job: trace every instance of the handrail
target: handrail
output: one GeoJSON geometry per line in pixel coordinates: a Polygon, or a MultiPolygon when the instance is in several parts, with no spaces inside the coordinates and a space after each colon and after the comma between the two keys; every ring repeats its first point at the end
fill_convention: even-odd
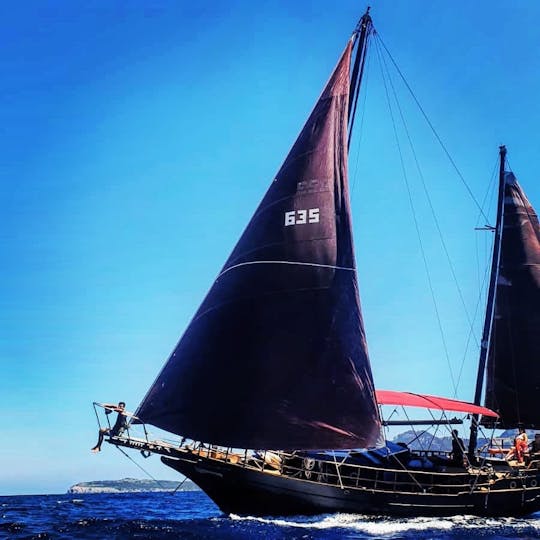
{"type": "MultiPolygon", "coordinates": [[[[489,487],[494,472],[487,469],[469,470],[446,472],[433,470],[429,471],[394,468],[346,463],[340,464],[340,471],[335,471],[333,460],[323,460],[315,459],[316,465],[310,472],[313,478],[307,478],[305,474],[306,469],[301,465],[294,463],[294,459],[303,460],[302,454],[279,452],[272,452],[281,457],[281,467],[272,467],[265,460],[265,454],[252,451],[235,452],[234,449],[200,444],[194,441],[182,446],[177,446],[160,441],[149,443],[142,439],[120,437],[111,437],[110,442],[116,445],[148,450],[177,459],[192,460],[198,457],[256,471],[265,474],[279,474],[300,479],[304,481],[340,486],[347,489],[375,489],[379,491],[393,491],[397,489],[413,493],[424,490],[428,484],[431,493],[452,494],[471,492],[470,476],[476,476],[473,490],[489,487]],[[434,476],[440,478],[441,482],[435,483],[434,476]]],[[[498,478],[512,478],[512,471],[508,471],[498,478]]]]}
{"type": "MultiPolygon", "coordinates": [[[[445,471],[436,465],[432,470],[413,469],[401,460],[402,456],[400,452],[392,455],[396,462],[389,461],[380,465],[347,462],[347,457],[337,461],[334,454],[319,454],[296,451],[292,452],[281,451],[237,449],[208,444],[184,438],[179,441],[150,440],[143,423],[144,436],[140,438],[134,437],[128,432],[108,437],[107,441],[114,445],[162,455],[170,458],[191,461],[205,459],[251,470],[264,474],[280,475],[304,481],[340,487],[344,489],[371,490],[390,492],[398,491],[412,493],[441,494],[447,496],[490,488],[495,474],[491,467],[470,467],[466,469],[445,471]],[[307,457],[314,461],[307,466],[303,459],[307,457]]],[[[538,467],[532,471],[510,469],[495,473],[496,480],[509,481],[517,475],[528,477],[536,474],[538,467]]],[[[434,456],[448,456],[449,452],[440,450],[411,450],[410,459],[434,456]]],[[[99,403],[93,405],[108,409],[113,408],[99,403]]],[[[134,417],[129,411],[127,415],[134,417]]]]}

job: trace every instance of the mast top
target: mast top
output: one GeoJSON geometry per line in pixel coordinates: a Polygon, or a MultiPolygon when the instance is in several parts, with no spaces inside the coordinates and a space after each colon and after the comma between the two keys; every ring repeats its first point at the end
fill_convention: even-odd
{"type": "Polygon", "coordinates": [[[369,13],[371,8],[370,6],[367,6],[366,12],[364,14],[360,19],[353,33],[355,35],[359,33],[366,25],[372,22],[372,21],[371,17],[369,13]]]}
{"type": "Polygon", "coordinates": [[[500,163],[499,172],[501,185],[504,185],[506,182],[506,176],[505,172],[506,158],[507,150],[505,145],[500,145],[499,147],[500,163]]]}

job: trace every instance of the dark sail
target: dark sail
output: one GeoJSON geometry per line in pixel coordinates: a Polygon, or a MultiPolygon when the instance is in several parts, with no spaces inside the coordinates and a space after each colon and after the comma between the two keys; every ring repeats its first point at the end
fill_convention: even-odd
{"type": "Polygon", "coordinates": [[[499,270],[496,287],[495,308],[490,341],[488,358],[485,405],[501,414],[502,427],[515,427],[520,424],[529,428],[540,428],[540,408],[537,400],[540,395],[540,229],[537,216],[512,173],[505,173],[503,222],[499,270]]]}
{"type": "Polygon", "coordinates": [[[243,234],[186,331],[136,413],[141,420],[171,432],[201,441],[240,448],[299,449],[350,448],[372,446],[380,435],[380,426],[358,294],[352,238],[347,175],[347,119],[351,46],[350,41],[302,131],[243,234]]]}

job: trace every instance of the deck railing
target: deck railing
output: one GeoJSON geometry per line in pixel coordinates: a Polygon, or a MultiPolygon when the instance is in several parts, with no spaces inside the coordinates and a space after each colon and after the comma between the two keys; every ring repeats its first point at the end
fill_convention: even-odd
{"type": "MultiPolygon", "coordinates": [[[[211,445],[183,438],[181,441],[151,440],[144,425],[144,437],[135,437],[129,426],[124,432],[115,436],[109,436],[108,441],[113,445],[139,450],[146,457],[151,453],[191,461],[203,458],[231,466],[255,470],[263,473],[297,478],[306,481],[338,486],[344,489],[359,489],[377,491],[449,494],[488,490],[496,479],[515,477],[511,468],[505,472],[496,472],[490,467],[458,470],[449,463],[446,471],[442,460],[449,457],[449,452],[434,450],[419,450],[399,452],[387,455],[388,465],[369,465],[354,462],[354,456],[350,454],[345,459],[341,459],[329,452],[322,457],[304,452],[297,452],[242,450],[211,445]],[[422,468],[422,463],[435,467],[427,458],[438,458],[439,464],[433,469],[422,468]],[[418,467],[411,466],[411,460],[419,460],[418,467]]],[[[528,468],[533,468],[532,474],[536,475],[538,471],[538,460],[528,468]]],[[[526,485],[527,471],[521,471],[520,475],[524,477],[526,485]]]]}

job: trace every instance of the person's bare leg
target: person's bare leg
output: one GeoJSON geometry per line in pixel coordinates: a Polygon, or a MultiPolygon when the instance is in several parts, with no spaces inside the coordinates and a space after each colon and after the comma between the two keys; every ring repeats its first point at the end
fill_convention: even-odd
{"type": "Polygon", "coordinates": [[[95,453],[96,453],[101,451],[101,447],[104,437],[104,435],[107,431],[107,429],[103,428],[99,431],[98,443],[90,450],[95,453]]]}

